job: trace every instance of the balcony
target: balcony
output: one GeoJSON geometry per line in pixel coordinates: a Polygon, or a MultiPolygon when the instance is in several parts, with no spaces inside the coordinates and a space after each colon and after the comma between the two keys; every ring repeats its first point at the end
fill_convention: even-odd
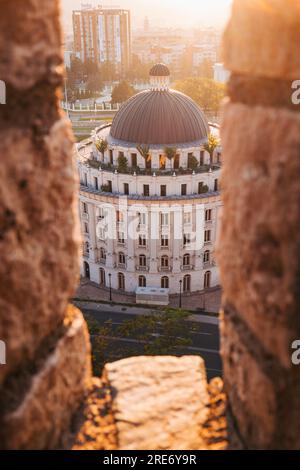
{"type": "Polygon", "coordinates": [[[117,263],[116,266],[117,268],[122,270],[126,270],[126,263],[117,263]]]}
{"type": "Polygon", "coordinates": [[[194,270],[194,265],[182,265],[181,268],[182,271],[190,271],[194,270]]]}
{"type": "Polygon", "coordinates": [[[149,267],[147,266],[142,266],[138,265],[137,267],[136,265],[136,271],[142,272],[146,272],[149,271],[149,267]]]}
{"type": "Polygon", "coordinates": [[[98,258],[98,261],[97,262],[102,265],[106,265],[106,258],[98,258]]]}
{"type": "Polygon", "coordinates": [[[171,266],[161,266],[158,268],[159,272],[171,272],[172,268],[171,266]]]}

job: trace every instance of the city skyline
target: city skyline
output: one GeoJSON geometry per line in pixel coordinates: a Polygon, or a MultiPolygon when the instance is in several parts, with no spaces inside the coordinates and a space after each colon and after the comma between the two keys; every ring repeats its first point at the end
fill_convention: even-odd
{"type": "MultiPolygon", "coordinates": [[[[146,0],[119,0],[115,2],[112,0],[106,0],[103,6],[119,7],[131,10],[133,23],[133,29],[139,28],[143,26],[144,17],[148,16],[150,23],[156,27],[184,27],[211,26],[220,27],[224,26],[229,16],[232,0],[211,0],[208,4],[202,0],[188,0],[184,2],[181,0],[164,0],[163,6],[159,0],[153,0],[151,3],[146,0]],[[181,10],[184,4],[184,11],[181,10]]],[[[62,0],[63,18],[64,24],[67,29],[71,28],[72,20],[72,11],[75,9],[80,9],[82,4],[90,4],[94,7],[102,3],[97,0],[90,0],[86,3],[81,0],[62,0]]]]}

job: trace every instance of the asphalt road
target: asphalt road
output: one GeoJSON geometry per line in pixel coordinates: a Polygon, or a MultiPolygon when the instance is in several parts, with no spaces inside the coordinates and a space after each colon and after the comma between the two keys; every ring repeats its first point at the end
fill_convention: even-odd
{"type": "MultiPolygon", "coordinates": [[[[194,324],[197,328],[198,331],[192,332],[192,345],[186,347],[180,350],[180,354],[191,355],[199,355],[204,359],[209,380],[214,377],[222,375],[222,366],[219,351],[219,330],[218,325],[200,321],[195,322],[189,320],[188,322],[192,330],[194,324]]],[[[103,305],[103,309],[88,307],[90,308],[81,307],[83,313],[88,315],[97,321],[101,326],[110,319],[113,329],[119,327],[124,321],[133,319],[135,315],[120,311],[116,311],[112,312],[105,309],[103,305]]],[[[135,349],[139,350],[139,342],[142,354],[143,348],[142,342],[133,338],[116,338],[112,337],[110,340],[112,349],[115,345],[119,349],[122,344],[126,345],[126,346],[134,344],[135,349]]]]}

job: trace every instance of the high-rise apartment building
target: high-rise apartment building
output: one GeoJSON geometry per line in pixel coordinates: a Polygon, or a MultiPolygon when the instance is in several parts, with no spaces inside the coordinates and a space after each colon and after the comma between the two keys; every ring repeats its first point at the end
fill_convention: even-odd
{"type": "Polygon", "coordinates": [[[83,61],[90,59],[100,65],[108,62],[114,64],[118,72],[122,74],[128,70],[131,58],[131,34],[130,11],[116,8],[105,8],[101,7],[93,8],[89,8],[73,11],[74,50],[76,57],[83,61]]]}

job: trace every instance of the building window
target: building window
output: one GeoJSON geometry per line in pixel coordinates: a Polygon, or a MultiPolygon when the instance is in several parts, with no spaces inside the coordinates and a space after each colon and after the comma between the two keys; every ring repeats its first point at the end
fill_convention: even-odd
{"type": "Polygon", "coordinates": [[[150,193],[149,185],[143,185],[143,195],[147,197],[151,194],[150,193]]]}
{"type": "Polygon", "coordinates": [[[166,159],[165,155],[159,155],[159,166],[160,170],[165,170],[166,168],[166,159]]]}
{"type": "Polygon", "coordinates": [[[131,166],[134,168],[138,167],[137,166],[137,155],[136,153],[132,153],[131,156],[131,166]]]}
{"type": "Polygon", "coordinates": [[[161,259],[161,267],[164,268],[168,268],[169,266],[169,260],[168,256],[162,256],[161,259]]]}
{"type": "Polygon", "coordinates": [[[103,207],[99,207],[99,214],[98,216],[99,220],[103,220],[105,217],[105,212],[103,207]]]}
{"type": "Polygon", "coordinates": [[[204,242],[207,243],[211,241],[211,231],[209,230],[205,230],[204,235],[204,242]]]}
{"type": "Polygon", "coordinates": [[[94,177],[94,186],[95,190],[99,191],[98,190],[99,186],[98,185],[98,178],[96,177],[94,177]]]}
{"type": "Polygon", "coordinates": [[[204,279],[204,289],[207,289],[211,287],[211,273],[212,272],[209,271],[205,272],[204,279]]]}
{"type": "Polygon", "coordinates": [[[198,185],[198,194],[202,194],[204,191],[204,186],[203,182],[199,182],[198,185]]]}
{"type": "Polygon", "coordinates": [[[87,186],[87,175],[88,174],[84,173],[84,185],[87,186]]]}
{"type": "Polygon", "coordinates": [[[87,204],[84,202],[82,205],[83,213],[87,214],[88,212],[87,204]]]}
{"type": "Polygon", "coordinates": [[[107,182],[107,188],[109,193],[112,193],[112,182],[113,181],[109,180],[107,182]]]}
{"type": "Polygon", "coordinates": [[[183,266],[186,266],[184,267],[190,266],[190,256],[189,254],[185,254],[183,258],[183,266]]]}
{"type": "Polygon", "coordinates": [[[189,275],[185,275],[183,279],[183,292],[190,292],[191,288],[191,276],[189,275]]]}
{"type": "Polygon", "coordinates": [[[190,212],[184,212],[183,217],[184,225],[190,225],[192,221],[192,213],[190,212]]]}
{"type": "Polygon", "coordinates": [[[124,265],[125,265],[125,254],[122,252],[120,252],[118,256],[118,260],[119,264],[124,265]]]}
{"type": "Polygon", "coordinates": [[[104,248],[102,246],[100,249],[100,260],[104,261],[105,259],[106,261],[106,252],[104,248]]]}
{"type": "Polygon", "coordinates": [[[182,184],[181,187],[181,194],[182,196],[186,196],[187,194],[187,186],[186,184],[182,184]]]}
{"type": "Polygon", "coordinates": [[[167,288],[165,289],[169,288],[169,278],[167,276],[163,276],[161,279],[161,288],[167,288]]]}
{"type": "Polygon", "coordinates": [[[161,237],[161,247],[168,247],[169,245],[169,239],[168,235],[164,234],[161,237]]]}
{"type": "Polygon", "coordinates": [[[169,214],[167,213],[161,213],[161,225],[164,226],[169,226],[169,214]]]}
{"type": "Polygon", "coordinates": [[[139,225],[146,225],[146,213],[142,212],[143,213],[138,213],[138,218],[139,222],[138,220],[139,225]]]}
{"type": "Polygon", "coordinates": [[[144,276],[139,276],[138,283],[139,283],[139,287],[146,287],[146,277],[144,276]]]}
{"type": "Polygon", "coordinates": [[[112,151],[110,148],[109,153],[110,164],[113,165],[113,149],[112,151]]]}
{"type": "Polygon", "coordinates": [[[209,209],[205,211],[205,220],[206,222],[211,221],[212,221],[212,211],[213,210],[209,209]]]}
{"type": "Polygon", "coordinates": [[[179,169],[180,165],[180,158],[179,154],[176,154],[174,160],[174,169],[179,169]]]}
{"type": "Polygon", "coordinates": [[[125,195],[129,195],[129,184],[128,183],[124,183],[124,193],[125,195]]]}
{"type": "Polygon", "coordinates": [[[147,240],[146,239],[146,235],[144,234],[140,234],[139,236],[139,240],[138,242],[140,247],[146,247],[147,240]]]}
{"type": "Polygon", "coordinates": [[[218,179],[215,179],[214,182],[214,191],[218,191],[219,188],[218,179]]]}
{"type": "Polygon", "coordinates": [[[210,251],[208,250],[207,249],[204,253],[203,259],[204,263],[208,263],[210,260],[210,251]]]}
{"type": "Polygon", "coordinates": [[[121,290],[125,290],[125,277],[123,273],[118,273],[118,289],[121,290]]]}
{"type": "Polygon", "coordinates": [[[184,246],[187,246],[191,244],[191,234],[187,233],[185,233],[183,238],[183,242],[184,246]]]}
{"type": "Polygon", "coordinates": [[[146,256],[142,254],[143,255],[139,255],[139,266],[142,267],[146,267],[146,256]]]}
{"type": "Polygon", "coordinates": [[[123,244],[125,243],[125,239],[124,232],[118,232],[118,242],[119,244],[123,244]]]}
{"type": "Polygon", "coordinates": [[[100,285],[102,286],[106,286],[105,271],[103,268],[100,268],[100,285]]]}
{"type": "Polygon", "coordinates": [[[89,227],[87,223],[85,223],[84,226],[84,232],[87,234],[89,234],[89,227]]]}
{"type": "Polygon", "coordinates": [[[200,153],[200,166],[203,166],[204,164],[204,154],[205,156],[204,150],[201,150],[200,153]]]}
{"type": "Polygon", "coordinates": [[[161,185],[160,188],[160,196],[164,197],[167,196],[167,186],[165,185],[161,185]]]}

